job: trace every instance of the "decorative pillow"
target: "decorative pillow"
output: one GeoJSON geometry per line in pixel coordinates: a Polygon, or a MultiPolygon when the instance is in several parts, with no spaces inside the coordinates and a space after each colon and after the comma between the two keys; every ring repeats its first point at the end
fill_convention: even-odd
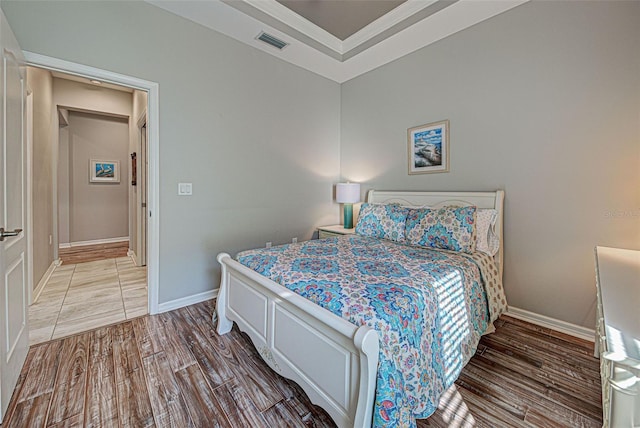
{"type": "Polygon", "coordinates": [[[476,240],[476,207],[471,205],[466,207],[445,207],[437,209],[410,209],[406,221],[406,240],[411,244],[426,247],[470,253],[475,252],[476,240]]]}
{"type": "Polygon", "coordinates": [[[361,207],[355,231],[358,235],[380,238],[400,242],[404,242],[405,238],[405,223],[409,209],[398,205],[389,205],[364,203],[361,207]]]}
{"type": "Polygon", "coordinates": [[[476,227],[477,231],[476,250],[483,252],[493,257],[498,252],[500,244],[499,239],[495,232],[495,225],[497,218],[497,211],[494,209],[478,209],[476,213],[476,227]]]}

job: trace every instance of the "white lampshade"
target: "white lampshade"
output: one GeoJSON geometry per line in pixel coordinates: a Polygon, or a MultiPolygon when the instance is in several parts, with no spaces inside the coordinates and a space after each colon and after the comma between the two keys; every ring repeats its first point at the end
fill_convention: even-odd
{"type": "Polygon", "coordinates": [[[348,183],[340,183],[336,184],[336,202],[341,203],[355,203],[360,201],[360,183],[348,183]]]}

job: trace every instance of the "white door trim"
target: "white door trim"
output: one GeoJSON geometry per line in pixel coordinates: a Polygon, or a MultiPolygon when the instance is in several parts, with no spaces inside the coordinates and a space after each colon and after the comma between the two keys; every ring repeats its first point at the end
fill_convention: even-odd
{"type": "Polygon", "coordinates": [[[33,93],[27,85],[26,110],[26,153],[27,157],[26,162],[26,214],[27,236],[27,266],[28,304],[31,305],[36,299],[37,292],[34,289],[34,284],[32,263],[33,259],[33,226],[32,203],[32,173],[33,166],[32,162],[33,140],[33,93]]]}
{"type": "Polygon", "coordinates": [[[150,215],[148,223],[148,249],[147,253],[148,285],[148,302],[150,315],[158,313],[159,283],[159,149],[159,87],[158,83],[59,59],[27,51],[23,51],[27,65],[43,68],[54,71],[58,71],[142,90],[148,92],[148,124],[147,122],[149,145],[148,158],[149,162],[148,181],[148,211],[150,215]]]}

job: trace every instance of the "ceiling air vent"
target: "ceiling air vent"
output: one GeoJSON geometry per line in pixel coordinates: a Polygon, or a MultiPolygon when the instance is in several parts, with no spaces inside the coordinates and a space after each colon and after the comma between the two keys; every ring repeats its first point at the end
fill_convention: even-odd
{"type": "Polygon", "coordinates": [[[261,32],[256,38],[256,39],[268,44],[280,50],[281,50],[288,45],[290,44],[288,43],[283,41],[267,33],[263,32],[261,32]]]}

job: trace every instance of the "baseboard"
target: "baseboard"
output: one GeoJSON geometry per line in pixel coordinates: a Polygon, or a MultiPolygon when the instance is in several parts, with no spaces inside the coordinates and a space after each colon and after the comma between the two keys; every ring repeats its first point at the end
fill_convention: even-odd
{"type": "Polygon", "coordinates": [[[83,241],[79,241],[68,243],[60,243],[59,246],[60,249],[84,246],[104,244],[113,243],[117,243],[122,242],[129,241],[129,237],[119,237],[115,238],[110,238],[95,240],[83,241]]]}
{"type": "Polygon", "coordinates": [[[202,302],[203,301],[209,300],[217,297],[218,293],[218,289],[215,289],[174,300],[158,304],[158,313],[166,312],[190,305],[202,302]]]}
{"type": "Polygon", "coordinates": [[[548,328],[582,339],[592,342],[595,342],[595,330],[567,322],[531,312],[515,307],[509,306],[506,315],[544,327],[548,328]]]}
{"type": "Polygon", "coordinates": [[[53,261],[47,270],[43,275],[33,293],[33,298],[31,304],[35,303],[44,289],[46,284],[57,267],[61,265],[62,261],[59,259],[53,261]]]}
{"type": "Polygon", "coordinates": [[[131,258],[135,266],[140,266],[137,256],[134,250],[130,249],[129,249],[127,253],[127,256],[131,258]]]}

